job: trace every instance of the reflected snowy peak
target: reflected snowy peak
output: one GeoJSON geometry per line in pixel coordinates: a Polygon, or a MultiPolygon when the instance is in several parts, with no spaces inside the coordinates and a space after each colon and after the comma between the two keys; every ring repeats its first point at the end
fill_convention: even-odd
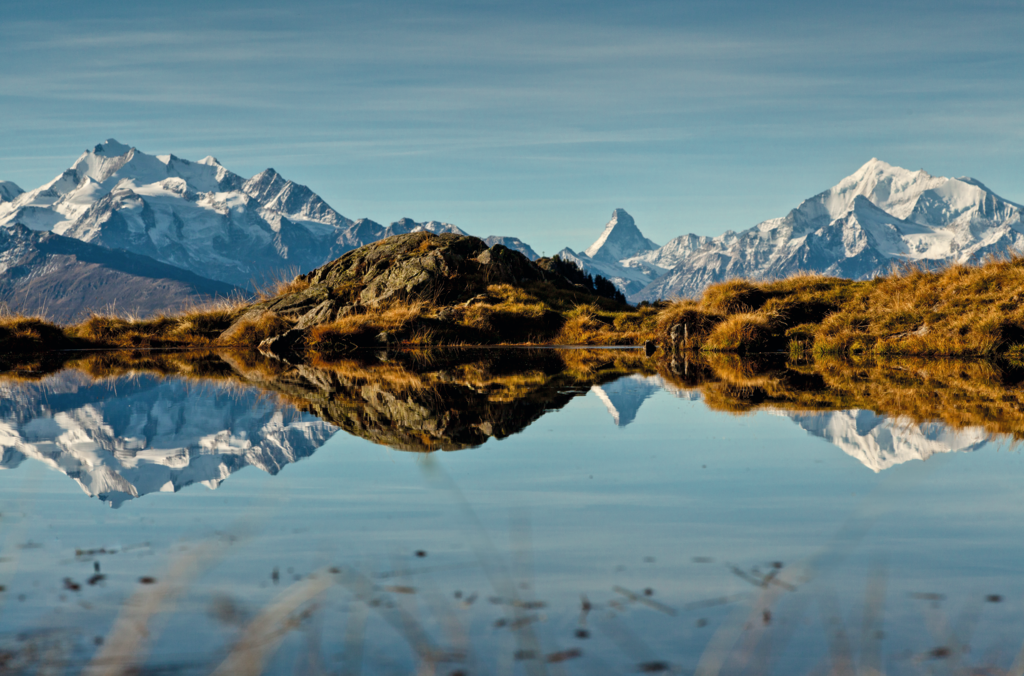
{"type": "Polygon", "coordinates": [[[645,401],[659,391],[667,391],[682,399],[695,400],[700,398],[697,392],[676,387],[672,385],[659,375],[632,374],[603,385],[593,385],[591,390],[603,403],[617,426],[623,427],[634,421],[639,410],[645,401]]]}
{"type": "Polygon", "coordinates": [[[117,508],[126,500],[155,492],[173,492],[196,482],[214,489],[236,470],[252,465],[274,475],[288,464],[313,454],[337,429],[312,416],[281,405],[258,390],[220,384],[138,376],[95,383],[77,371],[65,371],[38,383],[0,386],[0,446],[3,469],[15,467],[26,458],[38,460],[74,479],[88,495],[95,496],[117,508]]]}
{"type": "Polygon", "coordinates": [[[825,439],[876,473],[911,460],[925,460],[937,453],[966,452],[977,450],[993,440],[992,435],[977,427],[956,430],[937,422],[918,424],[904,418],[892,418],[864,410],[810,413],[776,412],[780,415],[787,417],[812,435],[825,439]]]}

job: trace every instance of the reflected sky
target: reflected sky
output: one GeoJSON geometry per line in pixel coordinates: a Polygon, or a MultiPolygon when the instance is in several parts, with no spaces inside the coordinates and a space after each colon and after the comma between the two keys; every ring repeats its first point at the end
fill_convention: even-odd
{"type": "Polygon", "coordinates": [[[436,673],[621,673],[666,664],[686,674],[711,658],[725,660],[721,673],[808,673],[848,656],[857,665],[882,660],[888,673],[916,673],[936,665],[1010,665],[1020,647],[1024,591],[1019,562],[1024,508],[1018,490],[1022,458],[1011,445],[982,431],[895,420],[864,411],[790,412],[768,409],[739,416],[709,410],[698,394],[649,376],[626,376],[586,389],[517,432],[456,453],[405,453],[323,424],[275,399],[234,385],[139,377],[95,383],[72,371],[4,393],[5,460],[31,447],[59,453],[0,472],[0,649],[23,661],[30,646],[69,660],[74,674],[98,652],[132,595],[174,585],[178,596],[151,620],[152,636],[133,653],[154,669],[207,674],[223,663],[259,614],[320,578],[330,583],[279,621],[282,643],[262,665],[269,674],[308,671],[314,662],[337,674],[361,649],[361,673],[410,673],[422,656],[423,641],[453,658],[436,673]],[[87,496],[89,461],[124,473],[141,495],[116,509],[87,496]],[[230,469],[223,482],[183,481],[170,493],[140,491],[145,471],[180,472],[185,467],[230,469]]]}

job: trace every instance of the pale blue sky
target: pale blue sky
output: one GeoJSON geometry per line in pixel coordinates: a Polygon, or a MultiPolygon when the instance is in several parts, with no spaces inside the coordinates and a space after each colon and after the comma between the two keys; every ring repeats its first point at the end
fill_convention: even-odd
{"type": "Polygon", "coordinates": [[[244,176],[272,166],[289,178],[307,184],[345,216],[389,222],[404,216],[453,222],[474,234],[514,234],[549,254],[564,246],[583,248],[593,240],[615,207],[628,209],[646,235],[660,243],[685,232],[715,235],[783,214],[805,198],[836,183],[873,156],[911,169],[924,168],[934,174],[975,176],[1007,199],[1024,202],[1024,3],[1006,2],[626,2],[181,2],[175,3],[6,1],[0,13],[0,177],[30,189],[55,176],[85,149],[111,136],[146,151],[198,159],[210,153],[244,176]]]}

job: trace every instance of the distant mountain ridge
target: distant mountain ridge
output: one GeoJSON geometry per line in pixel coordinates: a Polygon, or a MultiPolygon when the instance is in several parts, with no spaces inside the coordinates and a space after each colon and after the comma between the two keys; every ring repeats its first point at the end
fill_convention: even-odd
{"type": "Polygon", "coordinates": [[[908,262],[930,266],[976,262],[988,255],[1024,250],[1024,207],[998,196],[976,179],[935,177],[922,170],[909,171],[873,158],[837,185],[804,201],[784,217],[767,220],[743,232],[729,232],[717,237],[682,235],[659,247],[645,248],[643,235],[623,210],[617,210],[601,237],[581,255],[567,248],[559,254],[589,272],[610,278],[633,302],[681,297],[698,297],[709,284],[739,277],[757,280],[782,278],[802,271],[859,279],[887,273],[893,264],[908,262]],[[623,231],[628,246],[615,246],[615,230],[623,231]]]}
{"type": "MultiPolygon", "coordinates": [[[[171,155],[153,156],[111,139],[84,152],[70,167],[48,183],[27,192],[12,182],[0,181],[0,226],[17,224],[150,259],[250,291],[292,273],[309,271],[354,249],[389,236],[419,231],[466,234],[455,225],[438,221],[418,222],[405,218],[386,226],[366,218],[353,220],[341,215],[308,187],[288,180],[271,168],[247,179],[228,170],[212,155],[194,162],[171,155]]],[[[921,170],[909,171],[874,158],[832,187],[804,201],[783,217],[770,219],[739,233],[730,231],[716,237],[683,234],[661,246],[645,237],[630,214],[618,207],[597,239],[582,252],[565,247],[558,255],[590,274],[607,278],[633,302],[699,296],[708,285],[736,277],[766,281],[804,272],[863,279],[886,273],[896,264],[909,262],[926,266],[974,262],[992,254],[1024,250],[1024,207],[998,196],[976,179],[935,177],[921,170]]],[[[487,245],[502,244],[536,261],[537,253],[519,238],[486,237],[487,245]]],[[[56,278],[45,283],[48,289],[59,289],[73,282],[56,278]]]]}
{"type": "Polygon", "coordinates": [[[91,312],[103,310],[136,315],[149,315],[160,311],[173,312],[214,300],[242,295],[242,290],[229,284],[208,279],[142,255],[106,248],[49,232],[32,231],[18,223],[0,229],[0,306],[9,312],[44,316],[53,322],[68,323],[85,319],[91,312]]]}
{"type": "Polygon", "coordinates": [[[13,183],[0,183],[0,225],[19,223],[33,230],[47,231],[97,245],[143,255],[212,279],[251,289],[295,270],[305,272],[358,247],[390,235],[421,231],[466,234],[457,226],[436,221],[418,222],[406,218],[385,227],[366,218],[354,221],[341,215],[309,188],[286,179],[272,168],[246,179],[228,170],[211,155],[195,163],[172,155],[152,156],[111,139],[83,153],[70,168],[39,188],[25,192],[13,183]]]}

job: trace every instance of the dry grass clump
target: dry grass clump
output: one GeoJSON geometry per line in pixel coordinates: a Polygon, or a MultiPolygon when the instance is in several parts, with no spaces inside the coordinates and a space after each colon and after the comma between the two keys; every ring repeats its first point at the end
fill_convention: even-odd
{"type": "Polygon", "coordinates": [[[937,272],[914,269],[874,280],[862,289],[816,332],[814,349],[817,354],[839,354],[869,352],[880,355],[963,356],[989,356],[1018,349],[1024,342],[1024,259],[995,261],[979,266],[954,265],[937,272]]]}
{"type": "Polygon", "coordinates": [[[579,304],[564,314],[565,321],[558,334],[553,337],[552,343],[562,345],[641,345],[647,340],[653,339],[657,332],[658,317],[656,308],[648,306],[632,311],[613,311],[606,309],[595,303],[579,304]]]}
{"type": "Polygon", "coordinates": [[[272,312],[264,312],[255,318],[242,320],[232,329],[230,337],[225,340],[235,346],[258,347],[263,340],[272,336],[279,335],[291,329],[293,323],[272,312]]]}
{"type": "Polygon", "coordinates": [[[667,341],[673,326],[684,327],[691,345],[707,351],[751,352],[784,350],[792,339],[806,338],[808,327],[816,325],[841,308],[853,295],[856,289],[866,283],[815,275],[799,275],[779,281],[754,283],[745,280],[733,280],[710,286],[699,301],[681,300],[666,307],[658,316],[657,334],[667,341]]]}
{"type": "Polygon", "coordinates": [[[941,356],[988,356],[1007,353],[1024,354],[1024,259],[1016,258],[977,266],[955,265],[940,271],[911,268],[868,281],[856,281],[803,274],[775,282],[756,283],[734,280],[709,287],[700,301],[678,301],[661,312],[657,333],[665,340],[674,325],[686,325],[692,345],[706,351],[760,352],[788,350],[795,355],[859,354],[941,356]]]}
{"type": "Polygon", "coordinates": [[[16,314],[2,314],[0,318],[0,353],[28,353],[65,348],[71,346],[71,342],[60,327],[39,317],[16,314]]]}
{"type": "Polygon", "coordinates": [[[143,320],[135,317],[94,314],[82,322],[64,329],[66,335],[94,346],[111,347],[153,347],[198,346],[210,344],[226,329],[230,326],[244,306],[244,302],[236,300],[195,307],[174,316],[161,315],[143,320]]]}
{"type": "Polygon", "coordinates": [[[396,304],[380,311],[346,315],[332,322],[314,327],[309,332],[305,342],[309,352],[315,359],[328,360],[335,356],[346,353],[357,347],[372,344],[385,344],[396,341],[424,315],[424,302],[416,302],[396,304]]]}

